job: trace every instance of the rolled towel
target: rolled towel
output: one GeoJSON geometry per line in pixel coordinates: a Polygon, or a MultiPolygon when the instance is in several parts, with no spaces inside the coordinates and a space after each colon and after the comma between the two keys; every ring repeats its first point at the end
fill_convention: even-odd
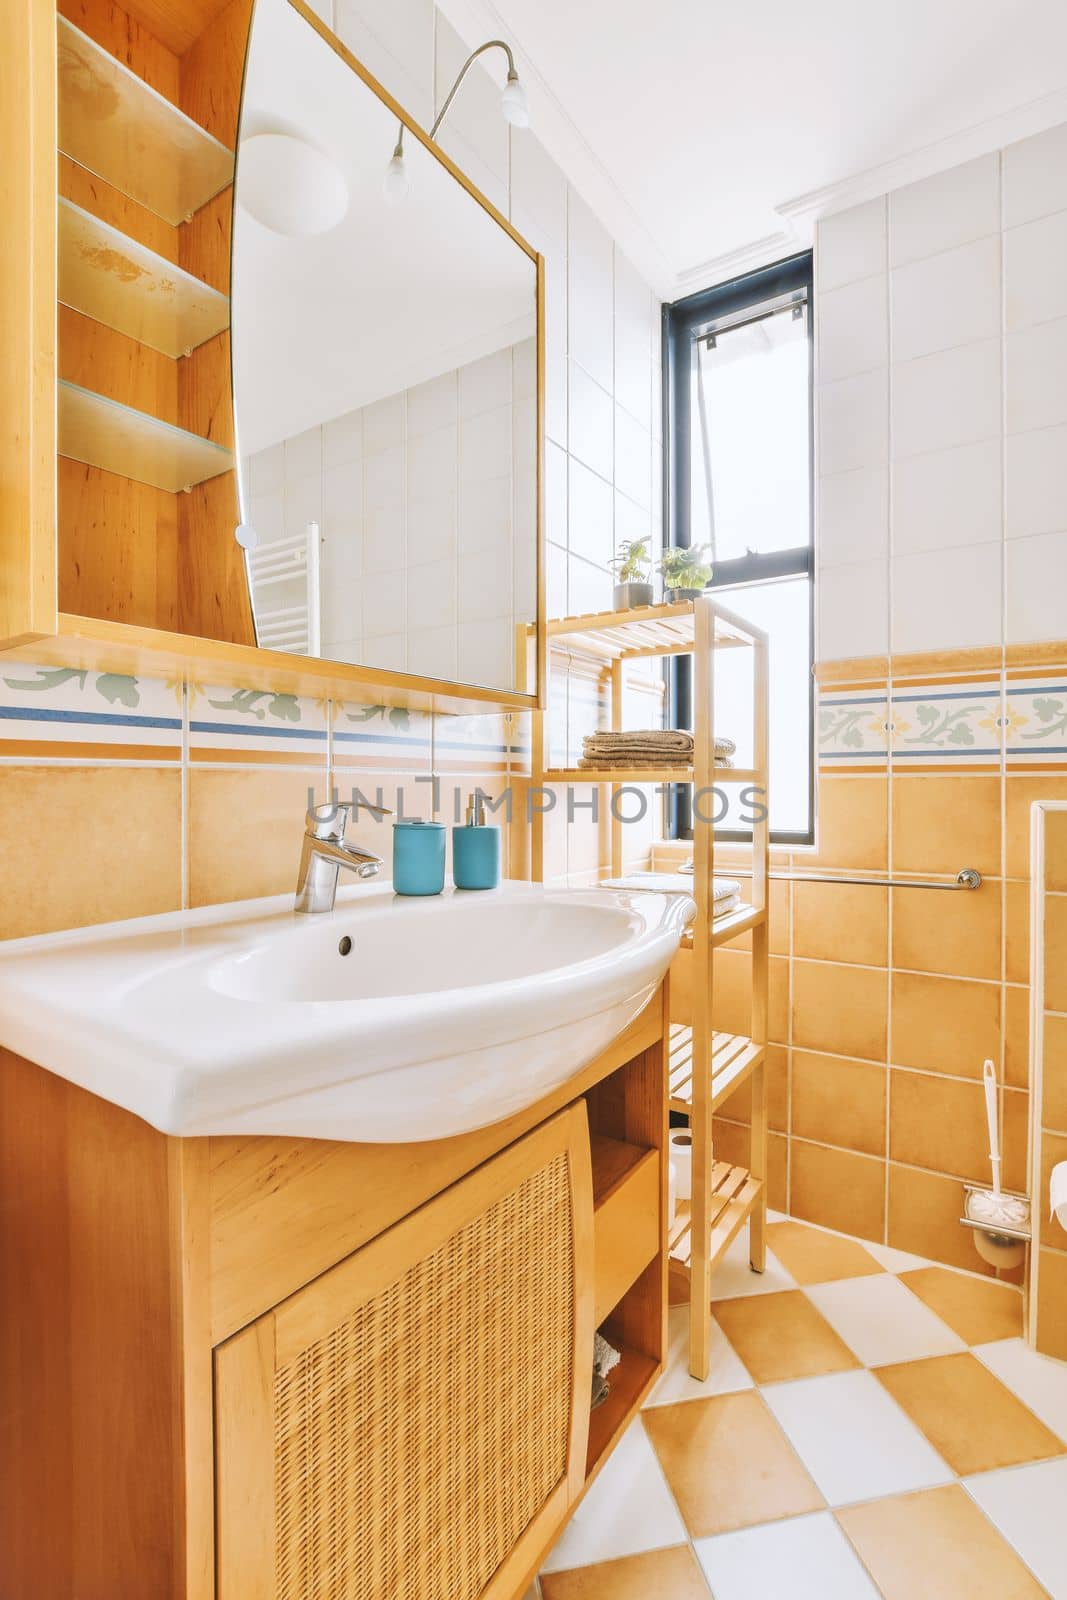
{"type": "MultiPolygon", "coordinates": [[[[598,731],[583,738],[583,754],[579,765],[587,769],[615,766],[636,768],[692,764],[694,757],[694,740],[692,734],[681,730],[641,730],[621,732],[598,731]]],[[[720,766],[729,766],[736,747],[733,741],[724,738],[715,740],[715,763],[720,766]]]]}

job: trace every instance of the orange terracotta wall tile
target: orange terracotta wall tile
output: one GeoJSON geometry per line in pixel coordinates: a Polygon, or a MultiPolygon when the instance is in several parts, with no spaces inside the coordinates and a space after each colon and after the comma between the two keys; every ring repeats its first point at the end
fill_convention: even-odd
{"type": "Polygon", "coordinates": [[[982,1083],[893,1069],[890,1074],[890,1157],[894,1161],[952,1175],[971,1181],[989,1180],[988,1141],[982,1083]]]}
{"type": "Polygon", "coordinates": [[[1045,902],[1044,935],[1045,943],[1045,958],[1044,991],[1046,1008],[1054,1012],[1067,1013],[1067,895],[1047,895],[1045,902]]]}
{"type": "Polygon", "coordinates": [[[1014,775],[1009,770],[1005,782],[1005,874],[1010,877],[1028,878],[1030,874],[1030,843],[1031,805],[1038,800],[1067,800],[1067,777],[1055,775],[1044,776],[1014,775]]]}
{"type": "Polygon", "coordinates": [[[984,875],[999,875],[1001,868],[1001,789],[999,777],[935,775],[922,773],[894,775],[892,792],[893,865],[895,873],[954,874],[963,867],[974,867],[984,875]]]}
{"type": "Polygon", "coordinates": [[[817,849],[803,858],[806,866],[831,867],[841,870],[885,870],[888,858],[888,783],[884,777],[847,777],[820,775],[817,796],[817,849]]]}
{"type": "Polygon", "coordinates": [[[1044,1047],[1042,1123],[1044,1127],[1067,1133],[1067,1016],[1046,1015],[1044,1022],[1044,1047]]]}
{"type": "Polygon", "coordinates": [[[888,890],[878,887],[798,882],[794,890],[794,931],[793,954],[798,957],[875,966],[885,966],[888,958],[888,890]]]}
{"type": "Polygon", "coordinates": [[[880,1160],[793,1139],[790,1208],[793,1215],[840,1231],[876,1241],[882,1240],[884,1233],[885,1164],[880,1160]]]}
{"type": "Polygon", "coordinates": [[[1001,971],[1001,883],[988,879],[978,893],[916,889],[893,889],[892,966],[931,973],[999,980],[1001,971]]]}
{"type": "Polygon", "coordinates": [[[1041,1353],[1067,1361],[1067,1255],[1044,1247],[1040,1252],[1037,1292],[1036,1347],[1041,1353]]]}
{"type": "Polygon", "coordinates": [[[963,1197],[959,1180],[912,1168],[889,1163],[887,1238],[888,1245],[934,1260],[991,1276],[994,1270],[978,1256],[969,1230],[960,1225],[963,1197]]]}
{"type": "Polygon", "coordinates": [[[10,938],[179,909],[181,904],[181,776],[178,768],[25,766],[5,768],[0,775],[0,938],[10,938]]]}
{"type": "Polygon", "coordinates": [[[799,1138],[820,1141],[874,1156],[885,1157],[887,1069],[882,1065],[796,1049],[793,1054],[792,1081],[792,1133],[799,1138]]]}
{"type": "Polygon", "coordinates": [[[884,1060],[886,1055],[887,991],[886,973],[877,969],[797,960],[793,964],[793,1044],[797,1047],[873,1060],[884,1060]]]}
{"type": "Polygon", "coordinates": [[[999,1057],[1001,1018],[1001,992],[1000,985],[895,971],[892,976],[892,1051],[894,1064],[965,1077],[980,1077],[985,1056],[999,1057]]]}

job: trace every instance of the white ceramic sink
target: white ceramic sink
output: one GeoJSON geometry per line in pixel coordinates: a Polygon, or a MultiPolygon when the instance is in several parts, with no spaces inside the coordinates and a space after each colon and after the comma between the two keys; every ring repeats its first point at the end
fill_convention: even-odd
{"type": "Polygon", "coordinates": [[[640,1012],[665,972],[695,905],[686,895],[558,890],[511,882],[492,892],[405,900],[378,883],[343,889],[330,915],[295,915],[288,896],[20,940],[0,947],[0,1043],[174,1134],[269,1133],[378,1143],[441,1138],[499,1121],[537,1100],[580,1070],[640,1012]]]}

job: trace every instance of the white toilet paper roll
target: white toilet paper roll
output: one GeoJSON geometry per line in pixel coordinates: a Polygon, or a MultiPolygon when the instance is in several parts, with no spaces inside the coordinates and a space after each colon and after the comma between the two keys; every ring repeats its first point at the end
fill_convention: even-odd
{"type": "Polygon", "coordinates": [[[1063,1228],[1067,1230],[1067,1161],[1056,1164],[1053,1168],[1050,1177],[1050,1206],[1051,1212],[1063,1228]]]}
{"type": "Polygon", "coordinates": [[[675,1188],[675,1201],[690,1200],[692,1191],[692,1136],[688,1128],[675,1128],[670,1135],[670,1161],[676,1169],[675,1188]]]}

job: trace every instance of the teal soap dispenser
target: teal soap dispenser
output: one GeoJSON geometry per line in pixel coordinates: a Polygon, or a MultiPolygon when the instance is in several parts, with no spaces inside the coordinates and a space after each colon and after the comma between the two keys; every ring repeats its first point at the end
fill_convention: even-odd
{"type": "Polygon", "coordinates": [[[500,880],[500,829],[486,824],[484,797],[480,791],[476,791],[468,797],[466,825],[453,827],[453,879],[456,888],[466,890],[484,890],[496,888],[500,880]]]}

